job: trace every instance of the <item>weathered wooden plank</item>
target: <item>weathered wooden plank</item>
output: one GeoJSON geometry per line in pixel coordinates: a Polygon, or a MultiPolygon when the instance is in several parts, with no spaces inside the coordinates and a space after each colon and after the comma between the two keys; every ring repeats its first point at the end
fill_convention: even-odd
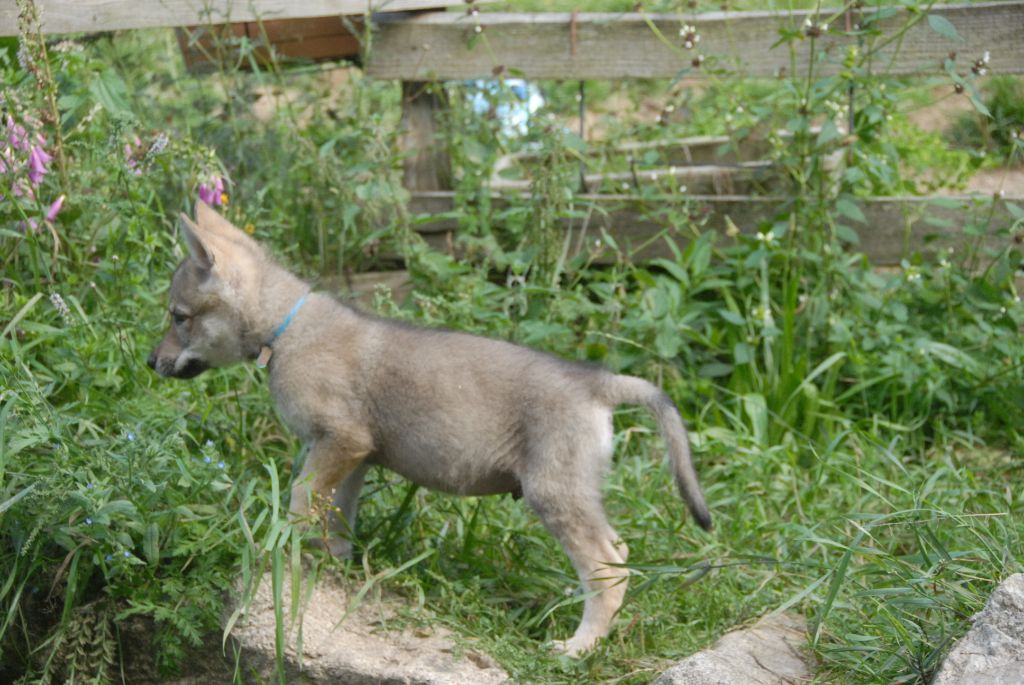
{"type": "MultiPolygon", "coordinates": [[[[604,191],[619,192],[644,185],[676,188],[683,187],[685,192],[697,194],[734,195],[740,193],[746,194],[779,186],[780,180],[770,160],[723,165],[707,164],[703,165],[610,172],[585,173],[583,177],[588,192],[597,193],[604,191]]],[[[491,188],[495,190],[529,190],[533,182],[529,179],[491,178],[491,188]]]]}
{"type": "MultiPolygon", "coordinates": [[[[933,252],[951,247],[957,249],[978,238],[966,232],[976,227],[985,227],[986,244],[997,247],[1007,244],[1009,239],[998,234],[1014,225],[1014,218],[1005,206],[1008,201],[1024,207],[1024,197],[997,199],[977,196],[936,197],[881,197],[862,200],[857,204],[867,220],[863,224],[837,219],[859,233],[860,245],[855,248],[865,253],[875,266],[893,266],[915,251],[933,252]]],[[[595,207],[586,220],[578,217],[565,221],[566,229],[574,232],[570,244],[589,247],[604,229],[622,247],[629,249],[647,245],[634,256],[639,259],[672,256],[663,240],[651,240],[663,233],[681,246],[687,242],[686,230],[664,230],[678,220],[678,208],[673,215],[666,208],[679,207],[680,196],[639,199],[632,196],[584,195],[578,197],[577,210],[595,207]],[[585,225],[586,236],[580,237],[585,225]]],[[[691,196],[693,213],[707,220],[707,229],[724,232],[730,224],[749,236],[788,210],[792,198],[739,196],[691,196]]],[[[454,244],[459,222],[450,216],[453,206],[453,193],[415,193],[410,208],[411,213],[439,215],[448,213],[450,217],[416,225],[417,231],[436,249],[447,250],[454,244]]],[[[517,199],[504,195],[493,198],[492,209],[499,209],[517,199]]]]}
{"type": "Polygon", "coordinates": [[[451,189],[451,162],[438,134],[437,118],[445,108],[445,103],[431,90],[432,84],[419,82],[402,82],[402,105],[401,132],[399,144],[404,155],[403,164],[403,186],[410,191],[436,191],[451,189]]]}
{"type": "Polygon", "coordinates": [[[212,26],[196,26],[176,29],[176,34],[187,68],[199,72],[215,69],[218,62],[245,68],[249,66],[248,60],[242,58],[236,38],[247,36],[255,47],[253,54],[259,64],[269,64],[272,56],[266,44],[272,44],[277,58],[313,61],[328,59],[354,58],[361,53],[360,39],[349,30],[350,25],[358,32],[363,22],[358,18],[348,21],[338,16],[246,22],[212,26]]]}
{"type": "MultiPolygon", "coordinates": [[[[363,15],[369,12],[399,12],[439,8],[463,4],[462,0],[305,0],[298,2],[291,0],[161,0],[141,3],[136,0],[46,0],[39,5],[43,32],[51,34],[163,27],[176,27],[200,24],[220,24],[234,22],[346,15],[363,15]]],[[[14,0],[6,0],[0,4],[0,36],[18,35],[18,8],[14,0]]],[[[477,0],[477,2],[489,2],[493,0],[477,0]]]]}
{"type": "MultiPolygon", "coordinates": [[[[379,18],[373,49],[366,62],[367,73],[380,79],[451,80],[482,78],[511,73],[532,79],[589,79],[670,78],[685,74],[696,76],[719,66],[750,76],[771,77],[791,73],[806,74],[813,54],[818,56],[815,74],[839,73],[848,47],[858,45],[856,31],[846,34],[844,17],[829,10],[817,15],[812,11],[774,12],[715,12],[704,14],[648,15],[644,14],[482,13],[477,18],[455,13],[434,13],[408,18],[379,18]],[[806,19],[828,24],[829,30],[814,41],[806,37],[796,42],[792,56],[787,44],[773,47],[783,31],[801,31],[806,19]],[[700,41],[693,50],[683,49],[679,31],[683,24],[695,25],[700,41]],[[694,69],[691,62],[700,53],[705,59],[703,66],[694,69]],[[666,40],[662,41],[651,28],[652,24],[666,40]],[[474,32],[479,22],[484,32],[474,32]]],[[[929,13],[950,21],[963,40],[955,41],[936,33],[922,15],[909,8],[865,9],[862,17],[851,21],[873,26],[889,38],[909,19],[918,22],[901,37],[878,51],[874,69],[898,74],[938,73],[951,50],[958,52],[965,73],[974,61],[989,52],[992,73],[1023,73],[1024,65],[1024,1],[1007,2],[936,6],[929,13]]]]}

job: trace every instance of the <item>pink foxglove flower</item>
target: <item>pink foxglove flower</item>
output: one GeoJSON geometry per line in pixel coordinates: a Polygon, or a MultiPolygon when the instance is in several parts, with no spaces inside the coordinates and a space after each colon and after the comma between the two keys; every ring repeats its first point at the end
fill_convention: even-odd
{"type": "Polygon", "coordinates": [[[61,194],[49,207],[45,216],[46,220],[50,222],[54,221],[61,209],[65,199],[65,195],[61,194]]]}
{"type": "Polygon", "coordinates": [[[198,193],[200,200],[211,206],[218,206],[225,204],[226,196],[224,192],[224,182],[222,177],[214,177],[212,187],[202,183],[198,189],[198,193]]]}
{"type": "Polygon", "coordinates": [[[47,165],[53,158],[39,146],[32,146],[29,156],[29,178],[33,185],[38,185],[47,171],[47,165]]]}
{"type": "Polygon", "coordinates": [[[15,122],[12,116],[8,115],[6,123],[9,134],[8,135],[7,141],[11,147],[23,151],[28,148],[28,135],[25,128],[15,122]]]}

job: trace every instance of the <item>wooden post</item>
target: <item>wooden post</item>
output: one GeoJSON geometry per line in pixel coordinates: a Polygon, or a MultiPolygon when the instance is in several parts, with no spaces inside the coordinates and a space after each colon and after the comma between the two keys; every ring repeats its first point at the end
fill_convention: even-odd
{"type": "Polygon", "coordinates": [[[446,190],[451,188],[452,173],[450,160],[438,135],[437,117],[447,109],[443,99],[434,92],[430,83],[405,81],[401,83],[402,91],[402,110],[400,147],[406,155],[404,162],[404,185],[411,192],[446,190]]]}

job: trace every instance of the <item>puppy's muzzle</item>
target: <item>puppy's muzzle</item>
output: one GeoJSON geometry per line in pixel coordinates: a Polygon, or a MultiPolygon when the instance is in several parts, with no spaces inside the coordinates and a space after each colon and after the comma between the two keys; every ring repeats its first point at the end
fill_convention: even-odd
{"type": "Polygon", "coordinates": [[[147,365],[161,376],[183,379],[189,379],[195,377],[209,368],[207,364],[196,358],[189,359],[180,369],[176,369],[176,360],[164,358],[160,357],[157,350],[153,350],[147,359],[147,365]]]}

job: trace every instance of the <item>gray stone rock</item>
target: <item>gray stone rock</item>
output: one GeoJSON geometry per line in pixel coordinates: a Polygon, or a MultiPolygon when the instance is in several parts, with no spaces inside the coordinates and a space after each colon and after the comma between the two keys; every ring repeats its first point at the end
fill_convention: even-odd
{"type": "Polygon", "coordinates": [[[792,685],[806,683],[811,679],[811,672],[801,651],[806,641],[806,622],[802,616],[784,614],[763,619],[753,626],[726,634],[710,648],[692,655],[664,672],[654,681],[653,685],[792,685]]]}
{"type": "Polygon", "coordinates": [[[1007,578],[991,595],[984,609],[973,618],[973,626],[965,636],[954,645],[933,681],[933,685],[1021,685],[1024,681],[1024,574],[1017,573],[1007,578]]]}
{"type": "MultiPolygon", "coordinates": [[[[403,628],[395,617],[401,604],[400,600],[375,597],[370,593],[347,615],[352,596],[338,580],[320,577],[301,613],[302,638],[300,656],[297,646],[298,625],[289,631],[285,658],[288,683],[347,685],[489,685],[506,681],[509,676],[488,657],[472,650],[458,648],[448,630],[436,625],[426,629],[403,628]]],[[[245,670],[253,669],[267,682],[275,682],[275,621],[269,573],[262,581],[248,612],[231,633],[241,646],[245,670]]],[[[290,609],[286,604],[283,615],[287,624],[290,609]]]]}

